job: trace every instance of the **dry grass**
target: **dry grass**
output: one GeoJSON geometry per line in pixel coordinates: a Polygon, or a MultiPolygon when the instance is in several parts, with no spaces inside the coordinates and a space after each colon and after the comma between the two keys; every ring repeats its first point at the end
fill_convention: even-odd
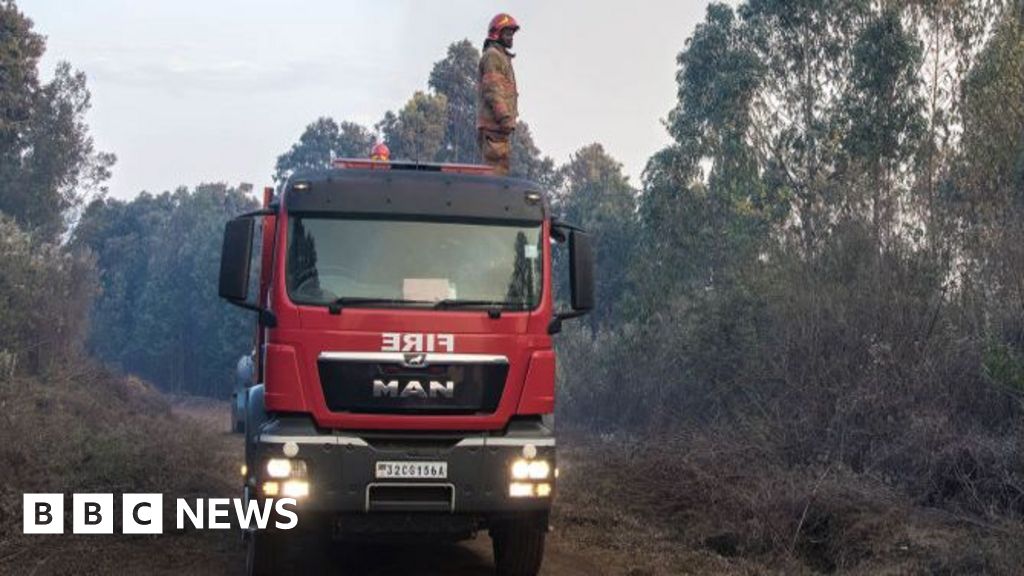
{"type": "Polygon", "coordinates": [[[562,499],[554,522],[564,537],[578,547],[608,550],[607,564],[618,567],[610,573],[641,575],[684,574],[1016,574],[1024,563],[1024,553],[1017,544],[1024,535],[1024,528],[1014,519],[967,516],[915,504],[898,490],[873,477],[827,461],[805,467],[787,467],[760,447],[735,435],[702,431],[653,440],[570,433],[560,457],[562,499]]]}
{"type": "MultiPolygon", "coordinates": [[[[779,457],[778,445],[737,432],[706,429],[671,435],[597,435],[576,431],[563,432],[560,453],[560,494],[554,518],[553,550],[587,559],[607,574],[654,576],[682,574],[1016,574],[1024,563],[1023,528],[1017,519],[944,504],[941,508],[907,495],[920,490],[822,457],[800,465],[779,457]]],[[[241,559],[236,534],[187,532],[154,538],[117,536],[104,538],[102,555],[88,537],[25,537],[20,534],[22,492],[161,492],[175,496],[233,496],[241,440],[227,434],[227,412],[222,403],[192,398],[167,399],[142,381],[91,368],[76,374],[54,374],[44,380],[26,378],[0,381],[0,462],[7,481],[0,486],[0,573],[70,574],[85,573],[231,573],[241,559]]],[[[970,458],[950,458],[958,464],[933,473],[971,476],[970,458]]],[[[961,454],[983,454],[974,448],[961,454]]]]}
{"type": "MultiPolygon", "coordinates": [[[[151,572],[156,568],[178,569],[196,562],[189,559],[196,534],[180,534],[159,539],[119,536],[104,538],[103,548],[110,553],[95,554],[96,540],[77,536],[27,537],[21,534],[22,492],[55,492],[65,494],[65,510],[69,513],[71,492],[115,493],[115,510],[119,494],[129,492],[161,492],[165,494],[165,518],[173,518],[172,500],[177,497],[233,496],[238,488],[231,481],[237,477],[238,455],[229,448],[238,448],[236,439],[226,437],[227,424],[217,428],[205,422],[193,425],[175,413],[175,404],[146,383],[90,365],[76,373],[52,373],[44,378],[18,378],[0,381],[0,424],[3,440],[0,444],[0,467],[6,474],[0,489],[0,573],[72,574],[83,573],[151,572]],[[224,436],[212,431],[225,430],[224,436]]],[[[227,548],[228,541],[205,535],[204,547],[227,548]]],[[[194,411],[202,417],[216,418],[214,409],[194,411]]],[[[223,573],[226,566],[209,566],[213,573],[223,573]]],[[[231,538],[232,553],[237,555],[237,542],[231,538]]],[[[198,559],[208,563],[213,555],[206,554],[198,559]]],[[[115,515],[115,533],[119,531],[119,518],[115,515]]]]}

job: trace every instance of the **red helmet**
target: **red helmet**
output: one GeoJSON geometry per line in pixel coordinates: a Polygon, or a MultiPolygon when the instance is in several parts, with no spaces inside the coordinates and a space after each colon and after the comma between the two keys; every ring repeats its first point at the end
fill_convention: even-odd
{"type": "Polygon", "coordinates": [[[489,27],[487,39],[490,40],[498,40],[502,31],[507,28],[512,28],[515,32],[520,28],[516,20],[510,15],[506,13],[500,13],[491,20],[489,27]]]}
{"type": "Polygon", "coordinates": [[[380,161],[388,161],[390,157],[390,151],[386,144],[382,143],[377,143],[373,148],[370,155],[371,160],[380,161]]]}

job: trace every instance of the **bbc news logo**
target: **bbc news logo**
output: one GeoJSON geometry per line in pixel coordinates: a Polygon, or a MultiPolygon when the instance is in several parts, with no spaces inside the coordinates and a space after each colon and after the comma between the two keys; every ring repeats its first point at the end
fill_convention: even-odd
{"type": "MultiPolygon", "coordinates": [[[[187,499],[178,498],[175,503],[175,526],[179,531],[189,527],[197,529],[229,529],[233,527],[232,517],[242,529],[265,529],[269,526],[286,531],[297,526],[296,500],[292,498],[266,499],[261,501],[223,498],[196,499],[191,504],[187,499]]],[[[113,534],[116,514],[113,494],[76,494],[72,494],[71,524],[73,534],[113,534]]],[[[121,534],[162,534],[164,530],[163,513],[163,494],[122,494],[120,504],[121,534]]],[[[65,529],[65,495],[58,493],[23,494],[23,534],[63,534],[65,529]]]]}

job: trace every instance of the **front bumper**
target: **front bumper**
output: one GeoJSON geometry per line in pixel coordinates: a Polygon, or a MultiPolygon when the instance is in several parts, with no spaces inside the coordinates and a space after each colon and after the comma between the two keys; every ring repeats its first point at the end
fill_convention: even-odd
{"type": "Polygon", "coordinates": [[[307,419],[298,416],[273,418],[263,426],[250,452],[248,485],[258,494],[266,479],[264,470],[267,459],[288,456],[305,462],[309,494],[298,501],[299,510],[344,515],[374,513],[419,513],[464,515],[487,518],[522,512],[545,512],[550,508],[555,492],[555,439],[552,431],[538,420],[513,421],[502,434],[472,433],[447,434],[320,431],[307,419]],[[543,481],[552,487],[548,496],[514,497],[510,496],[511,465],[526,454],[550,463],[551,474],[543,481]],[[445,462],[448,473],[444,479],[412,480],[377,479],[374,466],[381,462],[445,462]]]}

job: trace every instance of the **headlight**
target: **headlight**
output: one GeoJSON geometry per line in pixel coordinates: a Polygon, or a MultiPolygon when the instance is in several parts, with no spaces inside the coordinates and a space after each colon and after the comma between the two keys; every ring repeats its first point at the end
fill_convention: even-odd
{"type": "Polygon", "coordinates": [[[547,461],[543,460],[536,460],[529,463],[528,471],[530,479],[540,480],[548,478],[550,471],[550,467],[547,461]]]}
{"type": "Polygon", "coordinates": [[[551,497],[553,486],[548,482],[536,482],[548,480],[551,475],[552,467],[548,460],[540,459],[519,458],[513,461],[510,468],[511,480],[509,486],[509,496],[514,498],[551,497]]]}
{"type": "Polygon", "coordinates": [[[262,492],[264,496],[270,497],[274,497],[278,495],[280,490],[280,486],[278,482],[274,481],[263,482],[262,488],[262,492]]]}
{"type": "Polygon", "coordinates": [[[551,470],[550,464],[545,460],[531,460],[519,459],[513,462],[511,469],[512,478],[516,480],[524,480],[528,479],[539,480],[547,479],[549,477],[551,470]]]}
{"type": "Polygon", "coordinates": [[[531,497],[534,495],[534,484],[517,482],[510,483],[509,491],[509,495],[514,498],[531,497]]]}
{"type": "Polygon", "coordinates": [[[512,466],[511,472],[514,479],[520,480],[528,478],[530,474],[530,463],[525,460],[516,460],[512,466]]]}
{"type": "Polygon", "coordinates": [[[282,494],[284,497],[295,498],[302,498],[308,496],[309,492],[309,483],[301,480],[291,480],[284,483],[282,490],[282,494]]]}
{"type": "Polygon", "coordinates": [[[306,478],[306,463],[302,460],[279,458],[273,458],[266,461],[266,472],[269,477],[278,479],[297,478],[306,478]]]}
{"type": "Polygon", "coordinates": [[[291,461],[287,459],[271,459],[267,461],[266,469],[268,475],[273,478],[286,478],[290,476],[292,470],[291,461]]]}

